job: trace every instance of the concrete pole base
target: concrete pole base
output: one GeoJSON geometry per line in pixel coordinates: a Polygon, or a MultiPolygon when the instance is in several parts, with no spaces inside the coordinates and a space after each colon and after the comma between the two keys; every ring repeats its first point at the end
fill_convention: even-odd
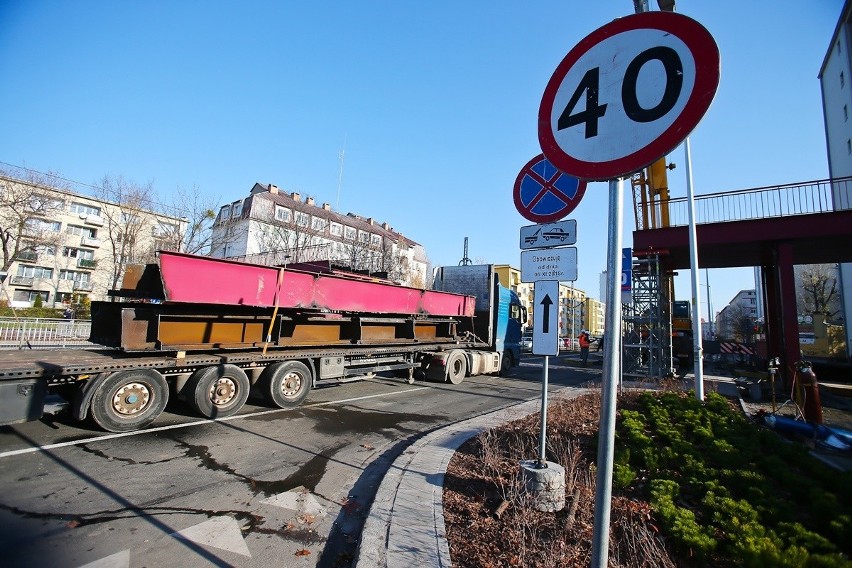
{"type": "Polygon", "coordinates": [[[521,473],[527,493],[531,495],[535,509],[544,512],[554,512],[562,510],[565,506],[565,474],[564,467],[554,462],[545,462],[547,467],[539,468],[539,460],[522,460],[520,464],[521,473]]]}

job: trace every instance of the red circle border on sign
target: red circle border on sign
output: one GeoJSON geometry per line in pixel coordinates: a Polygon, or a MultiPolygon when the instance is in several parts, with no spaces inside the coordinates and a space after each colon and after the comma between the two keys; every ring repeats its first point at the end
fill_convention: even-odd
{"type": "Polygon", "coordinates": [[[706,28],[692,18],[673,12],[645,12],[617,19],[596,30],[584,38],[568,53],[555,70],[545,89],[539,111],[538,124],[539,143],[544,154],[553,165],[573,176],[591,181],[601,181],[620,178],[646,167],[679,145],[697,125],[708,109],[715,95],[720,80],[720,57],[717,44],[706,28]],[[572,158],[560,148],[551,129],[550,119],[557,91],[571,67],[586,53],[604,40],[621,33],[638,29],[657,29],[674,35],[686,44],[694,57],[696,68],[695,85],[684,108],[668,129],[643,148],[624,157],[603,162],[591,162],[572,158]]]}
{"type": "MultiPolygon", "coordinates": [[[[520,186],[523,179],[527,172],[532,171],[532,167],[543,160],[548,160],[543,154],[539,154],[530,160],[520,171],[516,178],[513,188],[513,198],[515,206],[519,213],[526,219],[535,223],[548,223],[560,220],[573,211],[578,205],[584,195],[587,188],[587,181],[578,178],[578,184],[576,196],[566,202],[566,206],[562,209],[550,214],[544,215],[540,215],[535,213],[521,202],[520,195],[520,186]]],[[[567,176],[567,174],[557,168],[556,169],[558,176],[567,176]]]]}

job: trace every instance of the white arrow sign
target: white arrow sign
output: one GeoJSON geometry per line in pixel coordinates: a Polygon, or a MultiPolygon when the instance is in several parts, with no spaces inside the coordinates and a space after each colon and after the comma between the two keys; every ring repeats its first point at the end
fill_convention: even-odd
{"type": "Polygon", "coordinates": [[[532,351],[534,355],[549,356],[557,356],[559,352],[558,340],[559,336],[559,322],[558,318],[559,298],[559,281],[536,281],[534,291],[533,322],[533,338],[532,351]]]}

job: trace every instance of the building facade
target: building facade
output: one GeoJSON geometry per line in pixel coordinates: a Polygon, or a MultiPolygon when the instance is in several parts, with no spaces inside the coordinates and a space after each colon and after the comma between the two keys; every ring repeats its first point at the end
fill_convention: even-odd
{"type": "Polygon", "coordinates": [[[356,271],[386,275],[391,280],[415,287],[427,287],[427,263],[424,247],[397,232],[386,223],[351,213],[343,214],[333,211],[328,203],[317,205],[311,197],[303,198],[298,192],[284,193],[276,185],[256,183],[247,197],[221,207],[213,226],[211,257],[242,260],[261,264],[272,265],[320,261],[329,261],[356,271]]]}
{"type": "Polygon", "coordinates": [[[716,336],[721,339],[748,342],[752,340],[755,333],[754,327],[759,319],[757,296],[756,291],[752,290],[741,290],[718,314],[716,320],[716,336]]]}
{"type": "Polygon", "coordinates": [[[522,306],[526,307],[528,320],[523,326],[523,331],[532,331],[532,325],[534,294],[534,288],[532,283],[525,283],[521,281],[521,274],[520,270],[507,264],[498,264],[494,266],[494,270],[498,277],[501,285],[516,293],[522,306]]]}
{"type": "Polygon", "coordinates": [[[46,307],[60,307],[73,301],[108,299],[107,291],[120,283],[127,264],[152,262],[158,249],[179,250],[187,221],[134,207],[129,207],[51,187],[0,175],[0,225],[3,235],[0,241],[6,275],[0,300],[18,308],[31,307],[39,303],[46,307]]]}
{"type": "MultiPolygon", "coordinates": [[[[852,2],[845,0],[839,19],[831,39],[819,73],[819,79],[821,88],[830,178],[840,178],[852,175],[852,87],[852,59],[850,55],[852,42],[852,2]]],[[[847,352],[847,357],[852,357],[852,313],[852,263],[840,264],[840,273],[847,352]]],[[[852,198],[848,184],[835,184],[832,189],[833,205],[836,210],[852,208],[852,198]]]]}

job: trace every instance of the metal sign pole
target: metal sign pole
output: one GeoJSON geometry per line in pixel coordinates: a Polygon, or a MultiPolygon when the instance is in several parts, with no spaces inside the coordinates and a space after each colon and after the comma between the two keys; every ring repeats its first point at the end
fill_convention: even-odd
{"type": "Polygon", "coordinates": [[[692,329],[693,333],[695,393],[696,400],[704,401],[703,376],[703,347],[701,329],[701,314],[699,298],[699,272],[697,242],[694,197],[692,179],[690,142],[688,136],[684,142],[686,167],[686,179],[688,199],[690,259],[691,270],[692,329]]]}
{"type": "Polygon", "coordinates": [[[608,266],[605,333],[607,337],[604,347],[601,414],[599,428],[600,435],[598,448],[594,526],[591,567],[604,568],[608,565],[608,549],[613,467],[617,387],[621,371],[619,361],[622,341],[621,293],[623,180],[609,180],[608,246],[607,251],[608,266]]]}
{"type": "Polygon", "coordinates": [[[546,452],[546,436],[548,396],[548,378],[549,356],[544,356],[542,388],[541,422],[540,441],[539,462],[538,467],[543,468],[547,467],[546,452]]]}

